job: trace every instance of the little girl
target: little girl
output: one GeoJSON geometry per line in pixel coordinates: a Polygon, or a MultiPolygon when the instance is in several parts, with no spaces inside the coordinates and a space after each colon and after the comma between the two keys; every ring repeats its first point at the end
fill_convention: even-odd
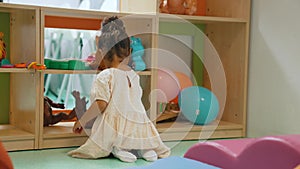
{"type": "Polygon", "coordinates": [[[68,153],[70,156],[80,158],[99,158],[108,156],[111,153],[122,161],[127,162],[135,162],[138,156],[148,161],[154,161],[158,158],[164,158],[170,156],[170,150],[162,141],[155,127],[148,117],[141,100],[142,94],[142,90],[139,77],[136,72],[132,70],[127,66],[126,61],[131,52],[130,45],[130,40],[126,32],[123,22],[115,16],[103,20],[101,28],[101,34],[99,38],[97,56],[96,62],[99,66],[101,59],[98,58],[103,56],[102,65],[106,68],[98,74],[93,84],[91,91],[91,98],[92,104],[80,119],[81,120],[75,122],[73,129],[74,133],[80,133],[87,122],[96,117],[96,119],[91,130],[91,134],[88,140],[79,148],[68,153]]]}

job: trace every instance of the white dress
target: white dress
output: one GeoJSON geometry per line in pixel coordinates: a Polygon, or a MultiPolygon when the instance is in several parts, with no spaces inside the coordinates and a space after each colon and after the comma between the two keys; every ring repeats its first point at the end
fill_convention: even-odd
{"type": "Polygon", "coordinates": [[[91,90],[91,101],[102,100],[106,101],[108,104],[104,112],[99,114],[96,119],[92,128],[90,136],[86,143],[81,146],[77,149],[69,152],[69,155],[82,158],[98,158],[108,156],[112,151],[114,146],[115,147],[128,150],[154,150],[160,159],[170,155],[170,150],[162,141],[155,127],[148,117],[145,109],[141,101],[142,93],[139,76],[133,70],[125,71],[115,68],[110,68],[102,71],[98,74],[91,90]]]}

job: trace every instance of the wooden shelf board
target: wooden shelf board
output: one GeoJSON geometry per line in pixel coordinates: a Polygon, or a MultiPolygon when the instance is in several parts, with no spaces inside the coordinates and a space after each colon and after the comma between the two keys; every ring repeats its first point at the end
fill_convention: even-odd
{"type": "Polygon", "coordinates": [[[184,22],[201,23],[218,23],[222,22],[229,23],[247,23],[247,20],[242,18],[234,18],[224,17],[206,16],[198,16],[186,15],[182,15],[158,14],[160,19],[160,21],[167,21],[180,22],[184,22]],[[180,21],[181,20],[183,21],[180,21]]]}
{"type": "Polygon", "coordinates": [[[218,125],[218,123],[219,122],[215,121],[209,124],[205,125],[195,125],[189,122],[185,121],[180,121],[176,122],[168,122],[155,124],[159,132],[180,132],[193,131],[212,130],[242,130],[243,128],[243,126],[239,124],[232,123],[224,121],[220,121],[218,125]]]}
{"type": "MultiPolygon", "coordinates": [[[[48,69],[43,71],[46,74],[97,74],[101,71],[95,70],[66,70],[52,69],[48,69]]],[[[151,71],[147,71],[149,70],[145,71],[138,71],[137,73],[140,75],[145,75],[143,76],[151,75],[151,71]]]]}
{"type": "Polygon", "coordinates": [[[4,141],[21,140],[27,140],[34,139],[34,134],[23,130],[16,127],[12,125],[0,125],[0,140],[4,141]]]}
{"type": "Polygon", "coordinates": [[[107,12],[91,10],[77,9],[69,8],[65,9],[67,8],[48,7],[43,6],[42,8],[41,6],[41,10],[45,15],[49,16],[60,17],[65,17],[82,18],[102,18],[106,16],[110,16],[115,15],[117,14],[114,12],[107,12]]]}
{"type": "MultiPolygon", "coordinates": [[[[41,15],[42,13],[42,28],[56,28],[67,29],[86,30],[90,30],[97,31],[101,29],[101,23],[103,19],[112,16],[117,16],[126,23],[127,22],[131,23],[131,25],[137,20],[143,21],[145,28],[149,29],[151,25],[156,17],[156,15],[152,14],[141,14],[119,13],[115,13],[96,11],[73,9],[64,10],[58,9],[42,8],[41,15]]],[[[130,28],[128,33],[131,37],[130,28]]],[[[139,33],[134,31],[134,35],[139,33]]],[[[141,26],[137,25],[135,26],[138,28],[141,26]]],[[[152,31],[147,33],[153,33],[152,31]]],[[[145,33],[144,31],[140,33],[145,33]]]]}
{"type": "Polygon", "coordinates": [[[35,149],[35,140],[31,139],[32,140],[11,140],[5,141],[7,140],[2,140],[3,142],[3,144],[6,150],[9,151],[27,150],[30,150],[35,149]]]}
{"type": "MultiPolygon", "coordinates": [[[[88,135],[83,132],[82,134],[76,134],[72,132],[72,127],[73,129],[74,122],[60,122],[52,126],[44,127],[43,130],[43,138],[58,138],[75,137],[84,137],[88,135]]],[[[91,132],[88,130],[84,130],[88,133],[91,132]]]]}
{"type": "Polygon", "coordinates": [[[202,126],[198,125],[194,125],[189,122],[178,122],[158,123],[156,126],[158,130],[163,141],[170,141],[191,140],[211,139],[226,138],[235,138],[244,137],[242,125],[223,121],[221,121],[218,125],[216,121],[212,123],[211,124],[202,126]]]}
{"type": "Polygon", "coordinates": [[[90,17],[98,18],[108,16],[116,15],[120,17],[122,16],[126,16],[130,15],[130,16],[134,15],[134,17],[143,18],[153,18],[155,15],[155,13],[139,13],[121,12],[115,12],[103,11],[87,9],[83,9],[65,8],[52,7],[40,6],[41,10],[46,14],[44,15],[63,16],[68,16],[77,17],[77,16],[81,18],[90,17]]]}
{"type": "MultiPolygon", "coordinates": [[[[228,122],[224,121],[220,121],[219,125],[216,121],[210,124],[202,126],[200,125],[193,125],[192,123],[184,121],[179,121],[181,122],[167,122],[155,124],[157,128],[160,133],[167,133],[188,132],[196,132],[211,131],[216,130],[214,131],[229,130],[237,130],[242,131],[243,129],[242,125],[228,122]]],[[[88,135],[84,133],[80,134],[73,134],[72,129],[74,122],[60,122],[55,125],[47,127],[44,127],[43,138],[55,138],[76,137],[84,137],[88,135]]],[[[91,131],[87,130],[85,131],[88,133],[91,131]]]]}
{"type": "Polygon", "coordinates": [[[7,11],[8,10],[16,10],[14,9],[23,10],[36,10],[40,7],[39,6],[31,5],[29,5],[15,4],[9,3],[0,3],[0,10],[1,12],[3,7],[3,10],[7,11]]]}
{"type": "Polygon", "coordinates": [[[151,71],[145,70],[147,71],[137,71],[138,74],[142,76],[150,76],[151,75],[151,71]]]}
{"type": "Polygon", "coordinates": [[[213,139],[232,138],[242,138],[244,137],[243,132],[242,130],[217,130],[213,131],[205,131],[197,132],[193,131],[187,132],[175,132],[167,133],[169,132],[160,133],[160,136],[163,141],[173,141],[192,140],[204,140],[213,139]]]}
{"type": "Polygon", "coordinates": [[[98,74],[99,72],[100,71],[94,70],[69,70],[53,69],[47,69],[43,71],[46,74],[98,74]]]}
{"type": "Polygon", "coordinates": [[[32,69],[20,68],[0,68],[0,73],[3,73],[1,72],[6,73],[33,73],[36,71],[32,69]]]}
{"type": "Polygon", "coordinates": [[[84,144],[88,138],[87,136],[85,137],[74,137],[56,138],[47,138],[43,139],[39,148],[52,148],[65,147],[69,147],[80,146],[84,144]]]}

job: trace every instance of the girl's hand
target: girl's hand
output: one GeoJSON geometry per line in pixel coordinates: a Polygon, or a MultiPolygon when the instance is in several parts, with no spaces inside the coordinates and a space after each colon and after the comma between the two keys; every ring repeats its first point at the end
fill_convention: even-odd
{"type": "Polygon", "coordinates": [[[74,125],[73,127],[73,131],[74,133],[81,134],[81,133],[83,129],[83,128],[79,120],[77,120],[74,125]]]}

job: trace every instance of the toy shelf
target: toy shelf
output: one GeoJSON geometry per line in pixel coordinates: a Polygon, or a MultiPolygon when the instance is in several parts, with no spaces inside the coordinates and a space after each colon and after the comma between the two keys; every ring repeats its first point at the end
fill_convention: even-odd
{"type": "MultiPolygon", "coordinates": [[[[106,17],[116,15],[124,21],[129,36],[136,36],[141,38],[145,49],[145,61],[148,69],[139,73],[144,94],[142,100],[150,118],[155,120],[157,116],[157,104],[155,96],[151,93],[155,88],[157,82],[155,69],[159,66],[160,56],[157,50],[164,44],[168,44],[164,39],[168,38],[172,39],[172,35],[181,36],[187,36],[194,41],[192,49],[197,52],[205,53],[204,46],[212,43],[222,64],[217,70],[223,70],[226,78],[226,85],[214,91],[217,97],[221,99],[221,109],[223,113],[213,122],[204,126],[194,125],[187,121],[180,120],[160,122],[155,124],[163,140],[188,140],[212,138],[223,138],[244,137],[246,129],[247,83],[248,75],[248,61],[250,10],[251,0],[207,0],[204,8],[206,15],[202,16],[174,15],[164,14],[154,10],[152,14],[134,14],[118,12],[114,13],[106,12],[46,7],[0,3],[0,17],[5,19],[6,24],[2,24],[2,18],[1,19],[0,31],[4,32],[6,38],[8,55],[7,59],[13,64],[30,62],[45,63],[45,33],[48,28],[77,30],[82,31],[88,30],[95,31],[99,30],[101,21],[106,17]],[[180,26],[190,23],[200,29],[210,43],[201,43],[201,38],[194,34],[195,30],[187,29],[180,26]],[[226,94],[222,93],[225,88],[226,94]]],[[[0,98],[4,102],[0,102],[0,117],[8,117],[5,122],[0,123],[0,137],[8,151],[19,150],[79,146],[87,139],[87,134],[79,135],[72,133],[73,122],[62,122],[49,127],[43,127],[43,100],[46,76],[50,75],[85,76],[91,76],[100,72],[91,70],[69,70],[49,69],[37,71],[33,70],[12,68],[0,68],[0,80],[3,93],[0,98]]],[[[215,76],[209,76],[208,67],[202,66],[198,59],[191,66],[196,76],[198,84],[210,89],[215,82],[215,76]]],[[[135,5],[128,1],[128,5],[133,9],[135,5]]],[[[172,48],[181,49],[171,45],[170,52],[172,48]]],[[[209,56],[203,55],[204,60],[209,56]]]]}
{"type": "MultiPolygon", "coordinates": [[[[39,97],[38,93],[39,85],[38,80],[39,76],[36,71],[23,68],[0,68],[1,93],[0,100],[0,117],[1,121],[0,128],[0,139],[5,147],[10,151],[15,150],[36,149],[38,146],[38,114],[39,108],[38,103],[39,97]]],[[[40,44],[39,33],[39,8],[32,6],[5,4],[7,3],[0,3],[0,15],[1,19],[0,32],[4,32],[4,41],[6,44],[6,48],[7,54],[6,58],[11,64],[24,63],[35,61],[39,61],[40,44]]]]}

